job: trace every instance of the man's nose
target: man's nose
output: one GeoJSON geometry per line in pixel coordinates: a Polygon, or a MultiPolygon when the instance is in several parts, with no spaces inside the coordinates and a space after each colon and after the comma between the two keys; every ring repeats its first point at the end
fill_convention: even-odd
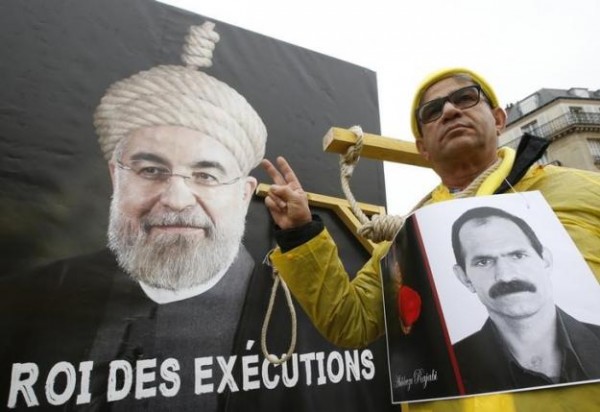
{"type": "Polygon", "coordinates": [[[166,183],[166,186],[161,194],[160,201],[162,205],[171,209],[171,210],[178,211],[188,208],[196,204],[196,198],[193,191],[188,185],[186,176],[172,175],[166,183]]]}
{"type": "Polygon", "coordinates": [[[506,282],[512,280],[515,274],[513,265],[510,263],[509,259],[502,257],[497,259],[495,267],[495,273],[494,273],[496,281],[502,281],[506,282]]]}
{"type": "Polygon", "coordinates": [[[442,108],[442,113],[441,115],[442,119],[451,119],[455,117],[461,113],[461,109],[458,108],[448,100],[448,101],[444,102],[444,104],[442,108]]]}

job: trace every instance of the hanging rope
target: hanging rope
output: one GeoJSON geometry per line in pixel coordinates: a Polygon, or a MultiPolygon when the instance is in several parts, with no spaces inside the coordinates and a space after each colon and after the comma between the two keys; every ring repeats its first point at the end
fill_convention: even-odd
{"type": "Polygon", "coordinates": [[[266,314],[263,323],[261,333],[261,347],[263,355],[271,364],[281,364],[287,361],[292,355],[295,349],[297,334],[297,321],[296,314],[291,295],[289,289],[283,280],[281,279],[277,270],[270,262],[270,251],[265,258],[264,263],[268,265],[272,268],[272,276],[274,281],[266,314]],[[286,296],[286,302],[290,312],[291,322],[291,331],[290,344],[288,350],[281,358],[269,353],[266,342],[268,329],[273,309],[278,287],[280,284],[286,296]]]}
{"type": "Polygon", "coordinates": [[[355,144],[349,147],[344,155],[340,156],[340,173],[342,189],[349,203],[354,214],[362,225],[358,230],[358,234],[375,242],[380,242],[384,240],[392,240],[403,224],[404,218],[400,216],[382,215],[373,215],[371,219],[365,215],[356,201],[350,188],[350,180],[360,157],[364,141],[364,135],[361,126],[354,126],[349,129],[355,134],[357,140],[355,144]]]}
{"type": "MultiPolygon", "coordinates": [[[[345,154],[340,157],[340,173],[342,189],[349,203],[354,214],[362,225],[358,230],[358,234],[365,238],[377,243],[385,240],[389,241],[393,240],[396,234],[400,229],[404,223],[406,217],[394,215],[373,215],[370,220],[360,208],[354,197],[350,188],[350,180],[360,156],[364,142],[364,134],[361,127],[356,125],[348,129],[356,135],[356,143],[348,148],[345,154]]],[[[455,194],[454,198],[464,198],[474,196],[482,182],[498,168],[501,163],[501,159],[499,157],[494,164],[493,164],[468,185],[464,190],[455,194]]],[[[415,210],[424,205],[430,198],[430,194],[420,201],[413,210],[415,210]]]]}

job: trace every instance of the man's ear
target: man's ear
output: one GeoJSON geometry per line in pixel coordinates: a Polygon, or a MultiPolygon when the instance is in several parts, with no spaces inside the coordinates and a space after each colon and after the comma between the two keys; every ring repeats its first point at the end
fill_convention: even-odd
{"type": "Polygon", "coordinates": [[[503,131],[506,125],[506,121],[507,117],[506,113],[502,108],[498,107],[495,108],[491,110],[494,117],[496,127],[497,135],[500,135],[503,131]]]}
{"type": "Polygon", "coordinates": [[[428,151],[427,150],[424,144],[423,139],[424,138],[417,138],[415,143],[418,151],[421,155],[423,157],[427,160],[430,160],[428,151]]]}
{"type": "Polygon", "coordinates": [[[469,289],[472,293],[476,292],[470,280],[465,272],[461,266],[457,264],[453,265],[453,270],[455,275],[462,284],[469,289]]]}
{"type": "Polygon", "coordinates": [[[256,178],[252,177],[253,176],[249,176],[245,178],[244,184],[243,195],[243,199],[247,205],[249,203],[251,199],[255,192],[258,183],[256,178]]]}

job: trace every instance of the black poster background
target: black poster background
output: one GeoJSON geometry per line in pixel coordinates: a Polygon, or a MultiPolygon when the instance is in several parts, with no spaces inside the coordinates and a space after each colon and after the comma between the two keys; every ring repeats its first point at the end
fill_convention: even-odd
{"type": "MultiPolygon", "coordinates": [[[[92,124],[92,114],[106,88],[115,81],[160,64],[180,64],[179,54],[189,25],[213,20],[221,39],[216,48],[212,67],[207,72],[233,87],[246,98],[261,116],[268,129],[267,158],[283,155],[290,161],[307,191],[342,197],[337,156],[321,152],[321,138],[330,127],[358,124],[370,132],[379,133],[379,123],[375,72],[211,19],[147,0],[56,1],[33,0],[25,2],[0,2],[0,154],[0,273],[2,277],[21,273],[56,260],[100,250],[105,246],[111,186],[106,162],[102,158],[92,124]]],[[[280,410],[285,403],[287,410],[332,410],[334,404],[345,410],[384,410],[391,407],[384,345],[380,340],[370,348],[375,355],[376,375],[373,380],[318,386],[277,389],[248,400],[245,410],[280,410]]],[[[273,243],[270,220],[261,198],[255,197],[250,206],[244,243],[256,261],[260,262],[273,243]]],[[[381,162],[362,160],[353,178],[353,192],[361,202],[385,205],[383,167],[381,162]]],[[[338,244],[346,268],[352,274],[369,258],[367,253],[333,214],[325,210],[317,210],[338,244]]],[[[298,306],[299,320],[298,352],[339,350],[322,340],[298,306]]],[[[274,349],[285,350],[289,334],[288,329],[273,329],[274,349]]],[[[283,302],[279,299],[273,324],[289,325],[283,302]]],[[[253,172],[260,182],[270,183],[261,169],[253,172]]],[[[2,388],[1,400],[6,407],[6,388],[2,388]]]]}

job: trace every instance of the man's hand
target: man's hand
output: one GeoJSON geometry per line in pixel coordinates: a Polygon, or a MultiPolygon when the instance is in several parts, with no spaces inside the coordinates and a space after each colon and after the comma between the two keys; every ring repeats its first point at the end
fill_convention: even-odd
{"type": "Polygon", "coordinates": [[[308,203],[308,198],[293,170],[285,159],[281,156],[276,159],[277,167],[268,160],[263,158],[261,164],[274,183],[270,188],[265,203],[275,222],[282,229],[289,229],[298,227],[310,222],[312,218],[308,203]]]}

